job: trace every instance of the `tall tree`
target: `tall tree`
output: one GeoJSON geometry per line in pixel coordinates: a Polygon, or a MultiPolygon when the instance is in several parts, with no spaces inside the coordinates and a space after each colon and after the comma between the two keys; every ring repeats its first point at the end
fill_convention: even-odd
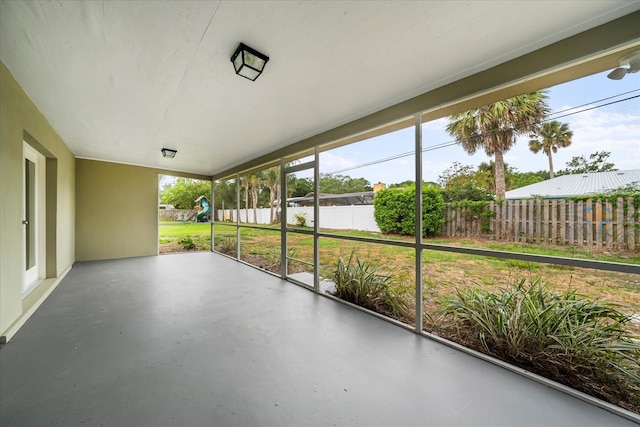
{"type": "MultiPolygon", "coordinates": [[[[495,162],[491,160],[488,162],[481,162],[478,166],[476,171],[474,174],[474,178],[479,185],[488,189],[493,194],[495,194],[495,162]]],[[[512,186],[513,168],[506,163],[504,163],[504,168],[505,190],[511,190],[512,186]]]]}
{"type": "Polygon", "coordinates": [[[163,187],[161,198],[161,203],[174,205],[178,209],[193,209],[195,205],[195,200],[200,196],[210,197],[211,186],[211,182],[186,178],[179,178],[174,182],[163,187]]]}
{"type": "Polygon", "coordinates": [[[279,195],[280,179],[280,166],[276,166],[270,168],[265,171],[265,183],[269,190],[270,221],[270,223],[273,223],[275,219],[274,212],[274,202],[279,195]]]}
{"type": "Polygon", "coordinates": [[[247,224],[249,222],[248,211],[249,195],[250,181],[250,177],[248,176],[243,176],[245,177],[240,177],[241,187],[243,188],[244,192],[245,217],[245,220],[247,224]]]}
{"type": "Polygon", "coordinates": [[[561,123],[554,120],[543,123],[538,132],[530,135],[529,148],[534,154],[541,151],[547,155],[549,163],[549,170],[550,178],[554,178],[554,174],[552,153],[556,153],[559,148],[567,147],[571,144],[573,133],[569,128],[568,123],[561,123]]]}
{"type": "MultiPolygon", "coordinates": [[[[438,178],[438,184],[442,189],[442,198],[447,202],[466,200],[493,200],[493,192],[489,189],[494,185],[491,171],[479,169],[475,171],[473,166],[469,165],[463,165],[455,160],[452,165],[441,173],[438,178]]],[[[485,163],[485,169],[493,166],[485,163]]]]}
{"type": "MultiPolygon", "coordinates": [[[[254,223],[257,224],[257,215],[258,195],[262,181],[260,173],[255,173],[248,176],[249,188],[251,192],[252,204],[253,211],[254,223]]],[[[249,222],[248,219],[247,217],[247,222],[249,222]]]]}
{"type": "Polygon", "coordinates": [[[309,178],[299,178],[294,175],[296,174],[287,174],[287,197],[303,197],[313,192],[314,186],[313,181],[309,178]]]}
{"type": "Polygon", "coordinates": [[[608,162],[608,159],[611,153],[606,151],[597,151],[589,155],[589,159],[587,159],[583,156],[574,156],[570,161],[566,163],[566,170],[558,171],[558,175],[577,174],[596,172],[616,171],[617,169],[614,163],[608,162]]]}
{"type": "Polygon", "coordinates": [[[514,170],[512,174],[512,184],[511,189],[514,189],[522,187],[546,180],[550,178],[549,171],[543,170],[535,172],[519,172],[514,170]]]}
{"type": "MultiPolygon", "coordinates": [[[[404,188],[414,184],[416,182],[412,180],[405,180],[405,181],[398,183],[393,183],[388,186],[388,188],[404,188]]],[[[436,185],[440,185],[438,184],[433,184],[436,185]]],[[[458,162],[453,162],[456,163],[458,162]]],[[[439,179],[440,181],[440,176],[439,179]]]]}
{"type": "Polygon", "coordinates": [[[320,176],[319,189],[320,193],[339,194],[362,192],[368,191],[372,191],[372,187],[369,181],[363,178],[353,178],[349,176],[339,175],[340,174],[334,175],[321,174],[320,176]]]}
{"type": "MultiPolygon", "coordinates": [[[[214,205],[217,215],[217,209],[221,209],[224,213],[225,207],[230,210],[230,220],[234,221],[233,215],[237,198],[236,193],[236,184],[235,180],[229,180],[227,181],[223,180],[221,181],[216,181],[214,188],[214,205]]],[[[218,218],[218,220],[225,220],[224,215],[223,218],[218,218]]]]}
{"type": "Polygon", "coordinates": [[[495,176],[496,198],[505,199],[505,189],[504,152],[508,151],[515,143],[517,136],[530,134],[535,132],[550,109],[546,103],[547,96],[544,91],[537,91],[529,94],[518,96],[450,116],[446,130],[463,148],[468,154],[474,154],[478,149],[483,149],[488,156],[493,156],[495,160],[495,176]]]}

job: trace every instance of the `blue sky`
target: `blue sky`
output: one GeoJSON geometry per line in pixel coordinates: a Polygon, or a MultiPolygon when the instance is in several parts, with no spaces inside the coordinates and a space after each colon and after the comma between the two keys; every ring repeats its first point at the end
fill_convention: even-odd
{"type": "MultiPolygon", "coordinates": [[[[640,97],[602,107],[590,109],[588,108],[640,95],[640,73],[628,74],[623,80],[615,81],[607,78],[608,71],[553,87],[548,89],[548,102],[553,114],[573,107],[584,106],[564,113],[576,113],[557,119],[568,124],[574,133],[571,146],[560,150],[553,157],[555,171],[562,169],[572,157],[582,155],[587,157],[596,151],[610,151],[611,155],[609,159],[620,170],[640,168],[640,97]],[[615,97],[605,101],[595,102],[610,97],[615,97]],[[627,95],[615,96],[630,91],[627,95]]],[[[323,153],[320,159],[320,173],[327,173],[354,167],[412,151],[414,144],[414,132],[411,128],[323,153]]],[[[455,161],[474,166],[490,159],[482,151],[470,156],[460,146],[455,145],[423,152],[423,179],[427,181],[437,181],[438,176],[455,161]]],[[[388,184],[414,179],[414,160],[411,156],[388,161],[380,164],[353,169],[339,173],[356,178],[364,177],[372,183],[381,182],[388,184]]],[[[548,159],[543,153],[533,154],[528,148],[528,138],[521,138],[512,149],[505,154],[505,161],[520,172],[548,170],[548,159]]],[[[423,149],[453,140],[444,130],[448,120],[444,118],[423,125],[423,149]]]]}

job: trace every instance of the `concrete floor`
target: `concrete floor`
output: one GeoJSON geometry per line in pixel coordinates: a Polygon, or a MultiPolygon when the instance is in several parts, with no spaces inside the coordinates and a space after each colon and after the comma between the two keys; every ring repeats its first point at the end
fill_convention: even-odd
{"type": "Polygon", "coordinates": [[[0,350],[0,426],[353,426],[606,426],[635,424],[594,406],[309,291],[216,254],[200,253],[95,262],[77,263],[53,294],[5,347],[0,350]]]}

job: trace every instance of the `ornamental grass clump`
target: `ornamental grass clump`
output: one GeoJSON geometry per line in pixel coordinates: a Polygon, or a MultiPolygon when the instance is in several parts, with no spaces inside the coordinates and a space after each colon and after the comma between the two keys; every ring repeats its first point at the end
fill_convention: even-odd
{"type": "Polygon", "coordinates": [[[448,321],[455,326],[449,329],[453,339],[496,357],[636,412],[640,412],[640,343],[628,328],[631,317],[620,312],[617,306],[609,302],[587,300],[572,290],[559,294],[547,289],[538,279],[529,284],[524,280],[508,288],[495,293],[477,288],[459,289],[455,295],[445,301],[440,310],[446,325],[448,321]]]}
{"type": "Polygon", "coordinates": [[[224,237],[218,241],[215,249],[219,252],[231,256],[237,256],[237,239],[229,237],[224,237]]]}
{"type": "Polygon", "coordinates": [[[347,262],[340,256],[335,268],[329,277],[335,284],[335,290],[332,295],[344,300],[382,314],[388,315],[397,319],[402,319],[406,317],[409,309],[409,304],[407,294],[396,288],[395,279],[390,275],[382,273],[379,265],[366,260],[360,260],[356,254],[352,252],[347,262]]]}

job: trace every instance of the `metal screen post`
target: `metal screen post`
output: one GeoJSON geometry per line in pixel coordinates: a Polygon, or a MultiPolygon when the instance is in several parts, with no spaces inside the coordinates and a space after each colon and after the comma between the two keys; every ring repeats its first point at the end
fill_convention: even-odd
{"type": "MultiPolygon", "coordinates": [[[[211,196],[211,242],[209,242],[211,246],[211,252],[215,252],[215,248],[212,246],[215,244],[216,238],[215,240],[216,234],[215,230],[216,214],[216,205],[214,202],[215,193],[214,192],[215,182],[212,178],[211,183],[211,191],[209,195],[211,196]]],[[[224,210],[221,214],[224,215],[224,210]]]]}
{"type": "Polygon", "coordinates": [[[238,173],[235,180],[236,182],[236,229],[236,258],[239,262],[241,260],[240,255],[240,196],[240,174],[238,173]]]}
{"type": "Polygon", "coordinates": [[[319,238],[318,234],[319,228],[319,180],[319,149],[317,145],[314,149],[314,225],[313,229],[314,243],[314,250],[313,259],[314,267],[314,291],[318,293],[320,289],[319,282],[319,267],[320,263],[319,258],[319,238]]]}
{"type": "Polygon", "coordinates": [[[423,204],[422,195],[423,182],[422,177],[422,139],[421,118],[421,114],[415,114],[415,167],[415,215],[416,219],[415,230],[415,303],[415,329],[417,333],[421,333],[423,328],[423,292],[422,283],[423,279],[422,274],[422,251],[421,244],[423,243],[422,234],[423,223],[422,208],[423,204]]]}
{"type": "Polygon", "coordinates": [[[282,279],[285,279],[287,275],[287,266],[288,262],[287,257],[286,224],[287,218],[287,204],[286,197],[288,190],[286,177],[284,157],[280,158],[280,189],[281,187],[280,196],[280,212],[281,234],[281,269],[280,274],[282,279]]]}

